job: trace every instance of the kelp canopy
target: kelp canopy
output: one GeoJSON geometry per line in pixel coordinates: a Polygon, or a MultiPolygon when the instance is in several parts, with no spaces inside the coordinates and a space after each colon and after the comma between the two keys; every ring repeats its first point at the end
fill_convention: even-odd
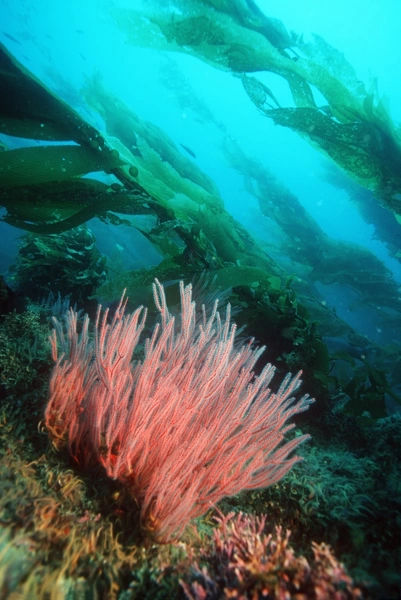
{"type": "MultiPolygon", "coordinates": [[[[0,203],[8,210],[4,220],[17,227],[40,233],[59,233],[84,222],[97,214],[105,212],[105,194],[110,188],[95,180],[79,178],[88,173],[103,171],[119,173],[119,169],[123,163],[118,154],[109,147],[102,136],[65,103],[59,100],[10,55],[4,47],[0,45],[0,84],[3,91],[0,100],[0,132],[15,137],[44,142],[44,145],[32,145],[10,150],[4,147],[0,155],[0,203]],[[48,142],[59,142],[63,145],[46,145],[48,142]]],[[[136,192],[143,192],[136,186],[136,192]]]]}
{"type": "Polygon", "coordinates": [[[213,181],[185,156],[160,128],[141,119],[116,98],[106,92],[96,78],[88,84],[85,92],[89,102],[93,101],[105,120],[108,130],[101,135],[35,79],[2,48],[2,82],[9,98],[16,97],[22,89],[17,111],[5,103],[2,107],[5,117],[1,132],[34,140],[67,142],[59,146],[39,145],[0,152],[0,202],[8,210],[4,220],[17,227],[41,234],[59,234],[96,216],[118,224],[122,219],[115,214],[155,214],[159,223],[151,232],[143,231],[166,258],[159,270],[160,277],[183,277],[196,270],[221,268],[226,264],[236,264],[246,254],[245,263],[263,265],[269,273],[278,271],[272,260],[262,253],[244,228],[225,211],[223,202],[213,181]],[[121,183],[107,184],[81,176],[95,171],[102,171],[113,175],[121,183]]]}
{"type": "Polygon", "coordinates": [[[398,216],[401,215],[401,130],[392,122],[384,103],[379,97],[375,88],[367,89],[343,55],[318,35],[310,42],[304,42],[301,36],[289,35],[281,22],[265,17],[252,1],[242,0],[230,2],[223,0],[176,0],[172,11],[170,5],[157,0],[136,3],[135,9],[113,9],[115,23],[126,33],[129,44],[188,53],[218,68],[227,70],[239,76],[250,99],[261,112],[278,124],[295,130],[344,169],[357,181],[374,192],[378,199],[398,216]],[[274,93],[255,77],[246,74],[264,71],[274,73],[287,80],[295,106],[280,107],[274,93]],[[315,100],[314,87],[324,97],[326,104],[320,104],[315,100]]]}
{"type": "MultiPolygon", "coordinates": [[[[234,144],[222,123],[214,122],[223,136],[223,152],[227,163],[243,175],[245,188],[257,200],[261,214],[273,221],[281,233],[281,244],[273,251],[253,239],[245,228],[227,212],[216,184],[159,126],[143,119],[105,87],[99,74],[87,79],[82,94],[90,108],[101,116],[105,130],[98,131],[33,77],[5,49],[1,47],[1,85],[7,91],[0,103],[0,130],[8,135],[24,137],[45,144],[0,151],[0,202],[7,210],[4,221],[36,234],[60,234],[82,224],[95,216],[109,223],[133,225],[123,215],[152,215],[157,221],[151,228],[135,224],[163,256],[162,263],[150,270],[117,273],[97,290],[100,297],[114,300],[125,286],[130,294],[138,287],[149,286],[156,275],[162,280],[188,278],[204,270],[216,272],[215,288],[246,286],[260,299],[255,301],[255,313],[268,301],[272,306],[271,316],[280,331],[287,330],[301,345],[311,334],[309,317],[318,323],[326,335],[352,334],[352,329],[328,309],[315,284],[337,284],[351,288],[358,296],[360,303],[381,311],[382,319],[393,320],[401,311],[398,288],[391,274],[374,255],[354,244],[334,241],[321,230],[296,197],[262,165],[234,144]],[[94,172],[109,174],[108,184],[87,176],[94,172]]],[[[400,183],[400,135],[373,91],[367,91],[341,53],[316,36],[310,44],[287,32],[282,22],[265,16],[251,1],[232,2],[177,0],[174,11],[162,1],[137,2],[134,9],[111,9],[113,18],[132,44],[189,53],[240,78],[247,95],[262,113],[282,125],[295,129],[377,195],[383,204],[397,212],[400,183]],[[295,106],[282,107],[278,95],[251,74],[260,71],[272,72],[287,80],[295,106]],[[314,94],[315,87],[328,103],[318,107],[314,94]]],[[[204,118],[211,118],[206,106],[194,98],[186,81],[180,80],[179,102],[192,103],[204,118]]]]}

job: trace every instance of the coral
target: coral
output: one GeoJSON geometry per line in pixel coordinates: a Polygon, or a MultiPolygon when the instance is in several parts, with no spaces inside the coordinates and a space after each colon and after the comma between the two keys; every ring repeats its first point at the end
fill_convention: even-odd
{"type": "Polygon", "coordinates": [[[300,385],[299,375],[285,377],[277,393],[273,394],[268,386],[276,370],[269,363],[257,377],[252,371],[264,348],[252,349],[251,343],[234,348],[236,326],[230,323],[230,305],[223,321],[217,311],[218,299],[208,317],[205,308],[197,320],[191,285],[180,284],[181,302],[180,329],[176,329],[175,322],[167,307],[164,289],[157,280],[153,287],[155,303],[162,320],[145,344],[144,362],[130,362],[146,319],[141,307],[131,315],[124,316],[125,304],[122,299],[111,323],[107,324],[108,310],[102,315],[98,309],[94,343],[90,343],[88,334],[89,318],[84,319],[81,334],[77,334],[77,314],[71,310],[67,318],[67,336],[58,321],[51,341],[55,366],[50,384],[50,396],[45,415],[45,426],[56,448],[67,446],[80,465],[102,464],[109,476],[122,482],[130,489],[140,506],[143,526],[159,541],[168,541],[180,535],[189,520],[206,512],[209,507],[223,497],[247,489],[266,487],[281,479],[300,458],[290,453],[310,436],[298,436],[282,444],[293,425],[286,424],[290,417],[307,409],[312,401],[307,394],[295,403],[292,395],[300,385]],[[58,343],[63,354],[58,358],[58,343]]]}
{"type": "Polygon", "coordinates": [[[297,556],[289,543],[291,531],[284,533],[281,527],[277,527],[274,534],[265,534],[266,516],[259,516],[229,513],[215,518],[218,524],[209,543],[200,547],[199,556],[193,556],[194,564],[191,578],[187,576],[181,580],[181,584],[189,600],[203,600],[225,598],[234,598],[240,600],[266,598],[270,600],[292,599],[301,600],[358,600],[363,598],[361,589],[355,585],[343,566],[335,557],[329,547],[324,544],[312,543],[313,557],[309,562],[303,555],[297,556]]]}
{"type": "MultiPolygon", "coordinates": [[[[236,518],[219,516],[217,525],[210,513],[196,523],[196,528],[188,527],[183,540],[179,544],[142,547],[137,530],[127,516],[135,510],[129,497],[110,480],[100,477],[97,469],[91,469],[87,476],[63,467],[62,461],[45,446],[45,437],[36,434],[35,449],[31,447],[31,417],[26,411],[22,414],[8,410],[10,417],[0,419],[0,518],[3,527],[0,534],[0,589],[6,590],[16,598],[68,598],[93,597],[131,600],[135,598],[167,600],[183,597],[183,589],[179,589],[179,578],[193,595],[203,587],[210,593],[206,598],[215,600],[227,597],[224,590],[229,582],[232,597],[254,598],[267,580],[273,585],[284,587],[289,599],[300,600],[296,593],[308,593],[311,599],[318,584],[325,594],[329,584],[340,594],[346,594],[355,587],[350,583],[345,571],[331,553],[329,558],[326,546],[320,546],[322,553],[314,561],[308,553],[301,557],[296,542],[306,523],[300,523],[294,509],[291,540],[296,552],[292,551],[284,533],[287,521],[281,531],[281,542],[277,538],[270,509],[268,530],[273,534],[264,559],[261,549],[268,536],[264,528],[259,537],[236,526],[236,518]],[[240,571],[243,581],[237,581],[234,567],[229,569],[223,552],[235,538],[230,523],[241,533],[242,541],[240,547],[248,551],[240,571]],[[283,550],[294,555],[292,563],[268,574],[265,564],[281,560],[283,550]],[[304,575],[310,577],[301,581],[299,590],[294,591],[293,585],[297,572],[294,567],[306,565],[304,575]],[[281,551],[274,554],[275,543],[281,551]],[[223,531],[222,521],[226,521],[226,532],[223,531]],[[230,577],[228,583],[223,577],[230,577]]],[[[250,515],[240,520],[258,524],[259,520],[250,515]]],[[[310,548],[310,541],[305,541],[305,546],[310,548]]],[[[313,535],[314,540],[322,537],[313,535]]]]}

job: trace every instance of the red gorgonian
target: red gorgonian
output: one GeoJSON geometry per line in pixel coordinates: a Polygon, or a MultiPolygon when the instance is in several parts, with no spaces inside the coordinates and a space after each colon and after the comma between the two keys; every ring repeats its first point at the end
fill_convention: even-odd
{"type": "Polygon", "coordinates": [[[190,519],[201,515],[222,498],[246,490],[266,487],[280,480],[300,458],[290,453],[310,436],[304,435],[285,441],[284,436],[295,425],[287,423],[290,417],[307,409],[313,400],[307,394],[296,401],[293,395],[300,385],[300,372],[294,378],[288,373],[275,394],[268,387],[276,369],[268,363],[258,376],[252,369],[265,348],[253,348],[252,341],[235,346],[236,325],[231,322],[229,304],[224,319],[219,315],[217,299],[209,315],[203,305],[197,316],[196,306],[192,298],[192,286],[180,283],[181,309],[179,316],[174,318],[168,309],[163,286],[156,279],[153,285],[154,301],[162,319],[146,342],[143,360],[133,361],[133,355],[145,323],[147,310],[141,307],[131,314],[126,314],[124,295],[110,323],[107,309],[103,314],[99,305],[93,339],[89,334],[89,317],[84,317],[81,333],[77,332],[77,313],[71,309],[66,316],[66,327],[56,320],[51,342],[55,362],[50,383],[50,395],[45,414],[45,426],[56,447],[68,446],[70,452],[81,465],[101,463],[110,477],[125,484],[140,505],[142,524],[159,541],[166,542],[180,535],[190,519]]]}

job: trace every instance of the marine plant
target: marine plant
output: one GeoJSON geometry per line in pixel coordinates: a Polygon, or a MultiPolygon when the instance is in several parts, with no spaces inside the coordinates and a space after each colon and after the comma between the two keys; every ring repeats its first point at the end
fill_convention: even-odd
{"type": "Polygon", "coordinates": [[[40,314],[34,310],[27,310],[21,313],[13,312],[5,315],[0,323],[0,396],[7,394],[9,398],[15,397],[28,392],[33,394],[36,389],[41,389],[50,366],[48,355],[48,326],[40,322],[40,314]]]}
{"type": "Polygon", "coordinates": [[[116,600],[123,585],[123,580],[138,560],[138,555],[129,543],[123,544],[110,520],[103,518],[95,501],[88,497],[87,488],[81,478],[71,470],[59,464],[52,453],[46,456],[46,445],[37,432],[28,430],[27,421],[32,422],[32,416],[27,417],[27,407],[16,412],[15,405],[1,411],[0,424],[0,597],[5,598],[47,598],[64,599],[84,597],[105,597],[116,600]]]}
{"type": "Polygon", "coordinates": [[[59,293],[63,296],[72,297],[73,301],[85,305],[98,286],[105,282],[107,273],[106,258],[102,256],[96,247],[96,241],[92,232],[85,225],[60,234],[42,235],[26,234],[21,241],[15,265],[11,267],[8,279],[15,290],[35,301],[40,301],[51,293],[59,293]]]}
{"type": "Polygon", "coordinates": [[[281,21],[267,17],[253,2],[233,2],[198,0],[176,0],[175,11],[155,0],[127,8],[113,7],[111,14],[117,26],[126,34],[128,43],[164,50],[187,53],[219,69],[229,71],[240,78],[250,100],[260,112],[281,126],[291,128],[348,172],[354,179],[375,193],[382,203],[396,214],[400,213],[400,188],[401,140],[399,130],[377,92],[377,85],[373,82],[365,86],[343,54],[318,35],[314,35],[311,41],[305,41],[302,35],[289,34],[281,21]],[[281,106],[272,91],[256,77],[248,73],[271,72],[284,79],[288,86],[295,106],[281,106]],[[321,96],[317,97],[316,88],[321,96]]]}

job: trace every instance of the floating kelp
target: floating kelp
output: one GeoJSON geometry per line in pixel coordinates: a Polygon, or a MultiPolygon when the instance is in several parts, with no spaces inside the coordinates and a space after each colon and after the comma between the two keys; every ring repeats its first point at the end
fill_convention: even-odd
{"type": "Polygon", "coordinates": [[[111,9],[116,23],[127,35],[130,44],[188,53],[218,68],[222,68],[241,75],[245,90],[258,109],[277,123],[299,132],[318,148],[332,158],[360,183],[371,189],[384,204],[396,213],[401,213],[401,139],[399,131],[392,122],[384,103],[379,99],[375,88],[368,91],[342,53],[331,46],[320,36],[315,35],[310,43],[300,37],[287,35],[283,24],[267,17],[252,3],[232,3],[202,0],[177,0],[176,12],[154,0],[140,4],[134,9],[111,9]],[[288,83],[296,107],[273,108],[271,102],[275,94],[257,79],[248,77],[245,73],[267,71],[283,77],[288,83]],[[317,88],[328,103],[324,106],[318,106],[313,93],[313,87],[317,88]],[[297,52],[295,58],[290,50],[297,52]]]}
{"type": "Polygon", "coordinates": [[[128,190],[121,186],[116,190],[111,186],[89,178],[83,178],[64,181],[50,182],[22,187],[6,189],[2,191],[1,197],[3,206],[7,209],[7,214],[3,220],[16,227],[41,234],[52,234],[61,233],[83,224],[90,219],[96,217],[103,219],[109,218],[110,209],[118,213],[135,214],[148,214],[151,201],[148,195],[141,190],[135,189],[128,190]]]}
{"type": "Polygon", "coordinates": [[[95,239],[90,230],[84,227],[78,227],[70,231],[56,235],[39,235],[27,234],[22,238],[15,265],[11,270],[9,279],[18,292],[31,299],[37,301],[47,297],[49,293],[57,291],[63,296],[71,297],[73,301],[85,306],[97,287],[105,282],[107,274],[106,260],[99,252],[95,246],[95,239]]]}
{"type": "Polygon", "coordinates": [[[0,153],[0,189],[17,188],[57,181],[63,181],[97,171],[110,171],[123,163],[118,155],[108,152],[93,152],[88,146],[66,145],[60,146],[40,146],[20,148],[0,153]]]}
{"type": "Polygon", "coordinates": [[[0,98],[0,131],[10,136],[47,141],[73,141],[79,144],[89,144],[96,140],[101,146],[101,140],[96,130],[85,122],[82,118],[65,103],[59,99],[12,56],[2,44],[0,44],[0,87],[2,91],[0,98]]]}
{"type": "Polygon", "coordinates": [[[90,172],[98,171],[119,174],[124,184],[129,186],[131,191],[130,198],[140,195],[142,199],[149,197],[135,179],[137,172],[128,165],[126,172],[121,172],[120,168],[124,161],[119,157],[119,153],[108,145],[100,134],[68,106],[57,98],[9,54],[4,47],[0,45],[0,83],[4,92],[0,100],[0,131],[9,135],[20,136],[33,140],[75,142],[75,146],[71,144],[47,146],[39,145],[8,150],[4,143],[0,155],[0,204],[7,208],[8,214],[2,219],[18,227],[44,233],[65,231],[106,210],[104,188],[100,191],[101,184],[92,181],[83,183],[77,178],[90,172]],[[99,205],[95,208],[88,208],[88,204],[93,204],[95,197],[99,205]],[[57,223],[62,220],[61,214],[66,219],[62,226],[57,223]]]}
{"type": "MultiPolygon", "coordinates": [[[[176,278],[184,275],[179,262],[191,263],[194,271],[223,267],[225,262],[235,264],[240,261],[250,265],[264,265],[268,270],[276,271],[274,263],[261,251],[243,227],[225,210],[223,201],[214,182],[199,169],[194,162],[185,157],[171,139],[159,128],[141,119],[114,95],[107,92],[97,77],[87,83],[85,95],[88,101],[106,122],[107,132],[104,136],[125,162],[138,170],[137,180],[164,213],[161,217],[162,224],[146,235],[168,259],[182,254],[182,260],[175,259],[178,266],[176,278]],[[167,240],[173,233],[181,239],[176,243],[167,240]],[[187,249],[183,253],[182,241],[187,249]]],[[[117,176],[126,171],[126,167],[121,167],[117,176]]],[[[153,203],[150,210],[155,211],[156,207],[153,203]]]]}
{"type": "Polygon", "coordinates": [[[170,54],[165,55],[161,54],[160,59],[159,74],[160,80],[165,88],[171,91],[174,95],[175,102],[179,105],[182,110],[190,110],[196,113],[195,121],[202,124],[212,124],[220,130],[224,132],[226,129],[222,122],[218,121],[204,99],[197,94],[170,54]]]}
{"type": "MultiPolygon", "coordinates": [[[[246,231],[224,210],[224,204],[214,183],[192,161],[185,157],[165,133],[151,123],[142,121],[121,102],[103,89],[98,79],[88,83],[85,94],[106,121],[108,132],[103,136],[88,126],[70,108],[64,116],[65,105],[58,100],[4,52],[4,54],[23,85],[26,81],[25,99],[29,109],[29,97],[45,97],[53,109],[49,108],[54,127],[61,121],[59,139],[75,140],[80,146],[32,147],[2,152],[0,156],[0,169],[3,175],[0,202],[7,208],[8,214],[3,218],[9,223],[36,233],[59,234],[95,216],[121,223],[117,214],[154,214],[161,220],[155,231],[146,233],[149,239],[162,248],[166,259],[174,259],[176,270],[184,275],[196,271],[221,268],[226,262],[235,264],[240,261],[263,265],[271,272],[277,270],[273,262],[260,250],[246,231]],[[111,172],[121,181],[122,186],[102,184],[92,180],[77,179],[77,177],[96,170],[111,172]],[[65,127],[64,120],[68,123],[71,131],[65,127]]],[[[29,118],[35,122],[43,114],[25,113],[23,103],[18,113],[14,116],[17,121],[29,118]]],[[[43,128],[33,128],[29,135],[34,136],[43,128]]]]}
{"type": "Polygon", "coordinates": [[[311,284],[318,282],[328,285],[335,283],[346,285],[356,291],[363,302],[381,310],[385,308],[401,312],[401,304],[398,286],[391,273],[372,252],[354,243],[335,240],[325,234],[291,191],[269,172],[268,168],[258,161],[247,156],[231,141],[226,140],[223,150],[230,165],[243,175],[247,191],[257,198],[262,214],[276,222],[284,234],[281,247],[284,256],[305,267],[305,277],[311,284]]]}
{"type": "Polygon", "coordinates": [[[400,240],[401,238],[401,223],[397,220],[392,212],[379,204],[371,191],[359,184],[348,176],[344,170],[338,168],[334,163],[327,161],[324,165],[322,178],[336,188],[345,191],[348,195],[352,202],[356,204],[358,211],[367,224],[373,225],[375,229],[374,238],[379,240],[385,244],[390,254],[396,259],[401,260],[400,240]]]}
{"type": "Polygon", "coordinates": [[[100,78],[97,76],[86,82],[83,93],[88,103],[101,115],[105,122],[108,135],[118,139],[125,146],[126,150],[130,149],[132,163],[136,165],[139,170],[140,182],[145,185],[151,186],[151,178],[155,177],[160,188],[159,195],[168,199],[172,198],[175,192],[182,192],[198,204],[217,202],[218,190],[213,180],[200,170],[193,161],[187,158],[167,134],[153,123],[140,119],[135,112],[114,95],[106,90],[102,84],[100,78]]]}

